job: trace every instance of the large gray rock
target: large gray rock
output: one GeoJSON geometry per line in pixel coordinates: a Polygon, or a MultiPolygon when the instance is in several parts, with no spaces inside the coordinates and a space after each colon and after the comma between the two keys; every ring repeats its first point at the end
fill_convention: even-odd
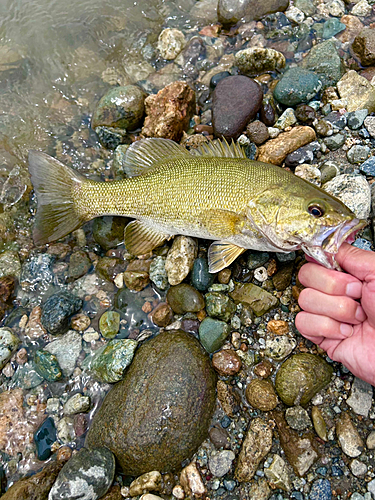
{"type": "Polygon", "coordinates": [[[216,377],[210,363],[209,358],[195,338],[183,331],[163,332],[140,347],[123,380],[115,385],[106,398],[94,418],[86,440],[86,445],[90,447],[105,446],[112,451],[125,474],[137,475],[154,470],[164,472],[178,468],[182,460],[191,457],[206,436],[216,401],[215,393],[216,377]]]}
{"type": "Polygon", "coordinates": [[[369,184],[364,176],[358,175],[343,174],[333,178],[332,180],[324,184],[324,190],[330,194],[340,199],[347,207],[353,211],[358,218],[365,219],[369,216],[371,205],[371,192],[369,184]]]}
{"type": "Polygon", "coordinates": [[[226,26],[234,25],[243,17],[247,22],[253,20],[258,20],[268,14],[285,11],[289,5],[289,0],[264,0],[261,2],[258,0],[219,0],[217,11],[219,22],[226,26]]]}

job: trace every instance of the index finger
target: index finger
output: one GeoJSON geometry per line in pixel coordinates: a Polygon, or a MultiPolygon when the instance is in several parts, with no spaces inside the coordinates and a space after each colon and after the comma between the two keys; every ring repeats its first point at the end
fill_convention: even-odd
{"type": "Polygon", "coordinates": [[[312,263],[307,263],[301,267],[298,277],[302,285],[315,289],[330,295],[341,296],[348,296],[357,299],[362,297],[362,284],[360,280],[349,274],[325,268],[318,264],[312,263]]]}
{"type": "Polygon", "coordinates": [[[360,249],[356,247],[352,246],[347,243],[343,243],[340,248],[336,256],[337,261],[341,267],[343,269],[352,275],[357,277],[361,281],[367,281],[375,280],[375,252],[360,249]]]}

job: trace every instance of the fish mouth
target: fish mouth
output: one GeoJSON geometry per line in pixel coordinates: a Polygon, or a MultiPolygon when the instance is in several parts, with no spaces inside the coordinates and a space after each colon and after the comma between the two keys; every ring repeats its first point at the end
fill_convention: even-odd
{"type": "Polygon", "coordinates": [[[313,240],[310,245],[301,245],[304,252],[319,263],[330,269],[342,270],[336,260],[335,257],[339,249],[343,242],[353,243],[355,239],[356,234],[367,225],[367,221],[355,218],[349,221],[345,221],[338,226],[323,231],[315,238],[313,240]]]}

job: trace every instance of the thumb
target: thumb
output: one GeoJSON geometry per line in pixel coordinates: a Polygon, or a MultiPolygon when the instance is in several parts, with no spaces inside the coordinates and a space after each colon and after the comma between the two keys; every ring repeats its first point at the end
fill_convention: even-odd
{"type": "Polygon", "coordinates": [[[368,281],[375,280],[375,252],[360,249],[356,247],[352,246],[347,243],[343,243],[340,248],[336,256],[337,261],[343,270],[363,281],[368,281]]]}

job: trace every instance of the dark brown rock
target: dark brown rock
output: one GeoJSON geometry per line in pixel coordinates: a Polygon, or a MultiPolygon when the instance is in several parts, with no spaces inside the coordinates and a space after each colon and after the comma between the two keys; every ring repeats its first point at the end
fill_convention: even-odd
{"type": "Polygon", "coordinates": [[[289,0],[267,0],[260,2],[257,0],[219,0],[217,9],[219,22],[226,26],[235,25],[242,17],[248,22],[252,20],[259,20],[265,15],[281,11],[282,12],[286,10],[289,4],[289,0]]]}
{"type": "Polygon", "coordinates": [[[219,425],[215,425],[210,429],[209,433],[209,437],[211,441],[217,449],[221,448],[225,448],[226,449],[230,448],[230,440],[228,432],[223,428],[219,425]]]}
{"type": "Polygon", "coordinates": [[[231,387],[221,380],[219,380],[217,384],[217,397],[221,405],[223,410],[229,417],[233,418],[236,411],[236,408],[238,404],[238,398],[231,387]]]}
{"type": "Polygon", "coordinates": [[[352,45],[353,50],[359,58],[363,66],[369,66],[375,64],[375,30],[372,28],[365,27],[355,38],[352,45]]]}
{"type": "Polygon", "coordinates": [[[262,144],[269,138],[269,134],[267,126],[262,122],[257,120],[255,121],[250,123],[247,127],[246,132],[251,141],[258,145],[262,144]]]}
{"type": "Polygon", "coordinates": [[[143,137],[160,137],[174,140],[178,142],[181,138],[184,131],[188,129],[190,120],[194,114],[196,106],[195,97],[195,92],[184,82],[178,81],[172,83],[161,90],[155,95],[148,96],[145,101],[146,112],[146,116],[142,132],[143,137]]]}
{"type": "Polygon", "coordinates": [[[240,357],[236,353],[236,352],[230,349],[224,349],[213,354],[212,361],[213,366],[218,373],[223,376],[234,375],[240,371],[242,363],[240,357]]]}
{"type": "Polygon", "coordinates": [[[263,93],[259,84],[252,79],[242,75],[238,75],[228,77],[220,81],[213,94],[212,117],[212,122],[214,130],[214,134],[218,137],[224,137],[227,139],[237,139],[246,126],[256,115],[262,104],[263,93]]]}
{"type": "Polygon", "coordinates": [[[11,304],[11,299],[14,293],[15,285],[15,278],[12,276],[4,276],[0,278],[0,320],[3,318],[6,310],[11,304]]]}
{"type": "Polygon", "coordinates": [[[293,267],[294,266],[293,262],[292,262],[283,266],[277,273],[273,275],[272,280],[273,283],[276,289],[276,290],[281,291],[285,290],[290,284],[292,279],[293,267]]]}
{"type": "Polygon", "coordinates": [[[266,359],[263,360],[263,361],[257,364],[254,368],[254,374],[258,376],[258,377],[267,378],[273,373],[274,369],[274,367],[270,361],[266,359]]]}
{"type": "Polygon", "coordinates": [[[128,475],[139,475],[148,471],[157,470],[161,472],[169,471],[179,468],[181,461],[191,456],[207,436],[210,422],[215,405],[215,390],[216,376],[210,365],[209,357],[194,337],[181,331],[161,333],[141,346],[122,381],[116,384],[107,396],[92,422],[86,441],[88,447],[106,446],[114,453],[124,473],[128,475]]]}
{"type": "Polygon", "coordinates": [[[47,500],[49,492],[65,462],[62,460],[60,461],[51,463],[35,475],[21,479],[11,486],[7,492],[2,496],[2,500],[47,500]]]}
{"type": "Polygon", "coordinates": [[[123,500],[124,497],[121,494],[121,487],[118,485],[114,485],[116,486],[112,486],[105,495],[100,498],[100,500],[123,500]]]}
{"type": "Polygon", "coordinates": [[[157,326],[161,327],[165,327],[171,323],[173,319],[173,312],[170,306],[166,303],[159,303],[156,308],[152,311],[152,320],[157,326]]]}
{"type": "Polygon", "coordinates": [[[125,285],[131,290],[136,291],[140,291],[144,289],[149,283],[149,278],[150,260],[142,260],[138,259],[129,263],[123,275],[125,285]]]}

